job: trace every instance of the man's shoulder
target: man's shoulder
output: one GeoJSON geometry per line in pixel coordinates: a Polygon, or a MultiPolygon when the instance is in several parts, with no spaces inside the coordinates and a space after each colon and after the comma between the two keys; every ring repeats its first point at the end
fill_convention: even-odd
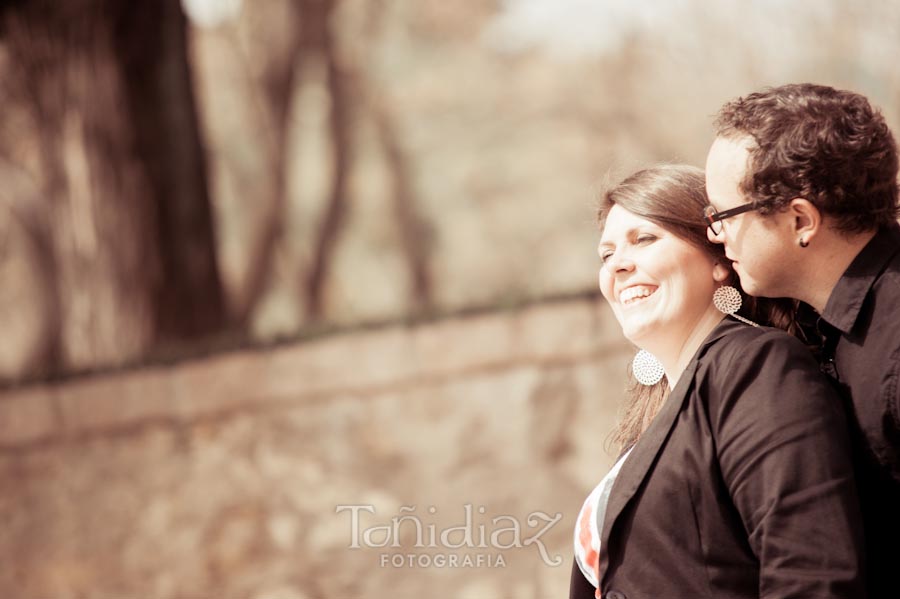
{"type": "MultiPolygon", "coordinates": [[[[849,338],[857,348],[855,353],[866,355],[877,361],[881,355],[886,358],[900,351],[900,252],[891,258],[872,283],[863,301],[858,318],[849,338]]],[[[845,352],[850,348],[844,347],[845,352]]]]}
{"type": "MultiPolygon", "coordinates": [[[[900,251],[889,260],[885,268],[874,281],[870,293],[876,296],[877,302],[884,307],[896,307],[900,310],[900,251]]],[[[900,317],[900,313],[894,315],[900,317]]],[[[900,318],[896,319],[900,322],[900,318]]]]}
{"type": "Polygon", "coordinates": [[[815,364],[811,354],[800,340],[780,329],[766,326],[755,327],[734,322],[728,329],[727,334],[721,336],[710,346],[704,358],[714,360],[720,363],[733,363],[747,365],[760,360],[774,359],[779,360],[787,359],[805,361],[814,366],[815,364]]]}

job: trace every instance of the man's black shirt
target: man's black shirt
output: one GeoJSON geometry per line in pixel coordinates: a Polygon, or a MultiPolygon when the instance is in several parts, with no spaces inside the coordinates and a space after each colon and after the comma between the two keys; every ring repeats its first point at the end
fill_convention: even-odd
{"type": "Polygon", "coordinates": [[[865,527],[869,597],[900,598],[900,227],[896,224],[878,232],[852,262],[833,290],[816,328],[823,337],[818,356],[823,371],[835,379],[849,402],[855,466],[865,527]]]}

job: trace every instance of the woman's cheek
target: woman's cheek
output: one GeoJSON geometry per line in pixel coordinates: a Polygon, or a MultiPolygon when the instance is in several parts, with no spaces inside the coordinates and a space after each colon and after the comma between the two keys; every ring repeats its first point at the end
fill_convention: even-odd
{"type": "Polygon", "coordinates": [[[611,278],[605,268],[601,267],[598,274],[598,283],[601,293],[608,302],[612,301],[611,297],[613,294],[611,278]]]}

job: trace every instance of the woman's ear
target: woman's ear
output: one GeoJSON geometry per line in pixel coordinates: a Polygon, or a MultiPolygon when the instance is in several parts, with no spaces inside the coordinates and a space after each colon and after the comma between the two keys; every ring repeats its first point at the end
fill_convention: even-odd
{"type": "Polygon", "coordinates": [[[721,262],[717,260],[714,264],[713,277],[715,282],[720,283],[726,283],[731,278],[732,271],[721,262]]]}

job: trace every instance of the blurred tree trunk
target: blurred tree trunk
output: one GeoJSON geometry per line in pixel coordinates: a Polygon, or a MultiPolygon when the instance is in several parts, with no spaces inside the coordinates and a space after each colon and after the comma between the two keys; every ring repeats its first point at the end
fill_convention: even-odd
{"type": "MultiPolygon", "coordinates": [[[[242,61],[249,85],[259,93],[257,117],[267,143],[266,161],[269,165],[269,179],[265,187],[268,198],[260,201],[257,208],[259,223],[250,243],[248,265],[244,282],[233,303],[231,314],[234,325],[243,329],[249,327],[254,311],[268,290],[275,270],[275,258],[285,235],[284,227],[289,202],[288,191],[291,122],[294,100],[303,71],[303,60],[309,50],[301,33],[302,27],[301,4],[291,0],[286,0],[287,19],[277,10],[275,14],[284,21],[277,26],[287,28],[288,34],[269,41],[265,61],[259,73],[255,73],[250,60],[245,57],[242,61]]],[[[234,47],[240,52],[240,42],[235,38],[234,47]]]]}
{"type": "MultiPolygon", "coordinates": [[[[259,202],[257,225],[250,245],[247,274],[233,304],[232,316],[236,325],[247,326],[255,308],[268,290],[276,263],[275,258],[284,240],[284,226],[288,204],[288,156],[297,149],[289,147],[294,96],[305,83],[303,78],[323,67],[330,111],[326,132],[330,143],[330,178],[324,213],[314,235],[311,259],[298,270],[297,278],[303,293],[306,320],[315,321],[327,317],[326,292],[336,250],[345,231],[353,197],[349,197],[349,178],[360,143],[355,131],[357,118],[371,118],[389,173],[392,199],[400,246],[410,272],[410,310],[415,313],[427,312],[433,305],[433,288],[429,266],[428,224],[417,208],[417,199],[412,180],[412,164],[403,146],[396,119],[378,87],[367,74],[368,52],[375,47],[385,9],[384,0],[372,0],[366,4],[363,32],[350,44],[334,17],[341,8],[340,0],[285,0],[284,12],[274,11],[282,21],[270,28],[286,29],[288,33],[267,38],[267,51],[262,68],[254,72],[259,61],[243,60],[248,81],[259,93],[259,126],[268,142],[269,183],[263,186],[268,199],[259,202]]],[[[240,41],[235,35],[234,48],[240,49],[240,41]]]]}
{"type": "Polygon", "coordinates": [[[429,237],[432,227],[418,207],[419,201],[413,183],[413,164],[403,146],[397,119],[384,92],[369,75],[366,60],[371,58],[371,50],[379,44],[386,11],[384,0],[370,0],[366,7],[365,25],[362,34],[362,46],[370,50],[368,54],[360,53],[354,63],[356,67],[354,77],[358,82],[357,87],[365,91],[365,105],[374,121],[378,135],[391,175],[394,212],[402,250],[409,269],[410,283],[410,311],[415,314],[426,313],[434,308],[434,292],[430,262],[431,248],[429,237]]]}
{"type": "Polygon", "coordinates": [[[157,336],[161,340],[190,338],[219,330],[225,322],[224,300],[216,260],[214,229],[207,182],[205,156],[201,141],[188,60],[187,25],[179,0],[143,0],[139,2],[112,2],[121,7],[115,29],[114,48],[124,80],[124,89],[135,133],[138,158],[146,167],[152,195],[146,198],[155,209],[158,237],[156,241],[161,267],[161,283],[154,291],[157,336]]]}
{"type": "MultiPolygon", "coordinates": [[[[388,106],[366,74],[364,54],[355,55],[339,45],[337,37],[333,32],[333,16],[339,4],[338,0],[304,0],[300,4],[301,34],[309,55],[318,56],[324,62],[330,101],[329,130],[332,152],[332,174],[328,198],[321,225],[317,232],[311,263],[306,281],[306,317],[312,321],[322,319],[325,308],[325,289],[337,245],[344,230],[350,206],[348,192],[350,171],[353,167],[358,141],[354,133],[354,121],[360,112],[367,111],[373,120],[389,171],[392,188],[391,193],[401,249],[410,273],[410,308],[413,313],[426,313],[433,305],[433,292],[428,260],[429,248],[427,241],[428,226],[417,209],[417,200],[412,183],[411,166],[400,141],[395,120],[388,106]]],[[[363,45],[373,48],[384,7],[380,1],[373,1],[368,7],[363,45]]]]}
{"type": "Polygon", "coordinates": [[[411,166],[401,142],[393,115],[388,106],[381,98],[369,97],[368,107],[372,113],[392,177],[394,212],[404,257],[408,265],[411,280],[410,295],[411,312],[415,314],[427,313],[434,306],[432,278],[429,263],[430,246],[428,240],[430,227],[418,209],[418,201],[412,182],[411,166]]]}
{"type": "Polygon", "coordinates": [[[324,60],[330,101],[329,130],[331,140],[332,162],[332,174],[328,200],[323,218],[315,240],[310,269],[306,281],[306,311],[308,320],[317,321],[323,317],[325,284],[334,258],[334,253],[348,214],[348,188],[350,171],[352,167],[354,146],[352,121],[354,100],[353,96],[352,77],[337,55],[339,51],[332,30],[332,15],[336,7],[336,0],[303,0],[301,14],[303,39],[324,60]]]}
{"type": "MultiPolygon", "coordinates": [[[[109,0],[76,0],[60,3],[44,0],[23,0],[2,6],[2,40],[17,71],[11,82],[31,111],[36,138],[36,169],[43,184],[42,223],[34,227],[49,276],[55,277],[59,301],[47,303],[60,325],[61,362],[67,367],[84,368],[138,359],[159,342],[183,339],[217,330],[224,322],[222,294],[215,259],[211,213],[187,61],[185,21],[178,0],[143,0],[134,4],[109,0]]],[[[57,368],[49,354],[46,368],[57,368]]]]}
{"type": "MultiPolygon", "coordinates": [[[[38,372],[55,372],[61,370],[63,365],[62,343],[61,302],[56,259],[52,241],[53,237],[47,212],[42,209],[42,196],[37,184],[17,165],[10,163],[6,155],[0,161],[0,179],[3,183],[0,193],[11,220],[18,227],[27,243],[24,252],[29,256],[33,279],[31,291],[37,295],[35,310],[40,316],[39,326],[32,339],[19,337],[13,341],[21,354],[15,358],[20,365],[3,374],[14,378],[23,373],[38,372]]],[[[29,288],[28,281],[16,280],[10,281],[12,290],[17,293],[15,301],[21,301],[22,294],[28,294],[29,288]]],[[[4,246],[14,234],[11,230],[3,230],[0,246],[4,246]]],[[[20,317],[30,307],[14,305],[16,317],[20,317]]],[[[0,254],[0,260],[6,258],[0,254]]]]}

